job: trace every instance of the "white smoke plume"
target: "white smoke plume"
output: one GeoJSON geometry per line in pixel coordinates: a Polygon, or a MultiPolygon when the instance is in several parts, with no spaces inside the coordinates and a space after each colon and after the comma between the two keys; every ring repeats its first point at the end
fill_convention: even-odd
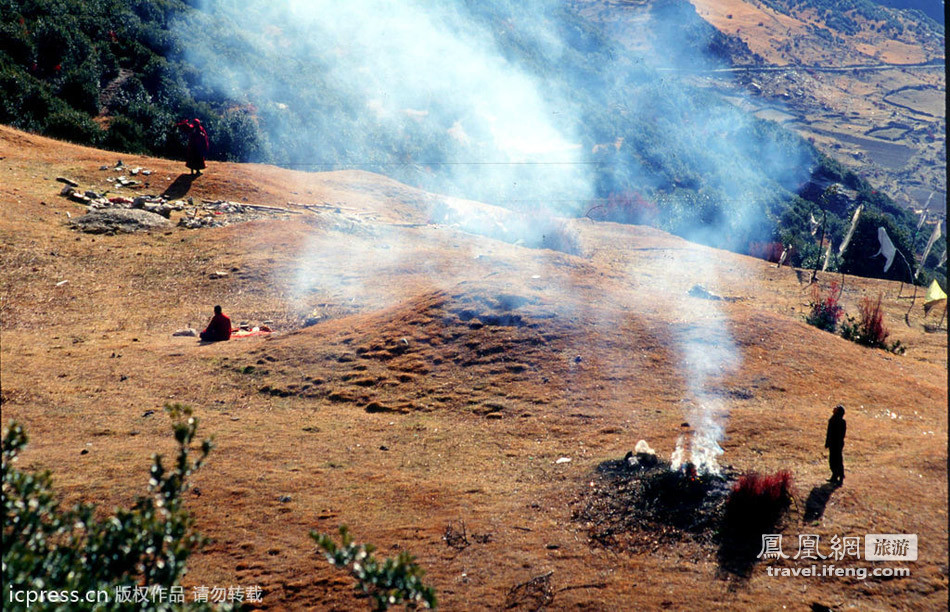
{"type": "MultiPolygon", "coordinates": [[[[688,448],[688,461],[693,464],[698,473],[716,475],[720,474],[719,458],[723,453],[721,446],[728,409],[720,397],[711,390],[716,380],[734,370],[741,362],[741,355],[727,327],[726,318],[714,300],[689,298],[683,304],[679,313],[686,321],[675,333],[680,354],[681,369],[686,381],[691,407],[687,415],[691,430],[691,437],[680,436],[671,460],[671,468],[678,469],[686,462],[688,448]]],[[[715,283],[715,267],[708,263],[705,276],[715,283]]]]}
{"type": "MultiPolygon", "coordinates": [[[[738,247],[770,223],[765,213],[783,189],[795,189],[809,174],[811,159],[795,135],[776,137],[751,117],[710,94],[685,84],[677,74],[709,64],[700,53],[707,30],[691,28],[689,45],[679,27],[696,13],[686,0],[660,0],[647,27],[604,28],[604,38],[615,48],[591,52],[601,64],[581,71],[591,40],[575,10],[619,10],[610,3],[561,3],[550,0],[487,3],[374,0],[233,0],[209,3],[182,28],[193,33],[182,53],[208,88],[226,99],[245,100],[271,149],[264,161],[315,170],[358,168],[383,173],[433,192],[530,211],[537,216],[582,215],[593,198],[628,189],[649,193],[664,209],[676,212],[660,227],[699,242],[738,247]],[[596,133],[594,126],[624,125],[627,133],[596,133]],[[231,24],[227,35],[214,35],[222,23],[231,24]]],[[[741,357],[715,302],[674,295],[685,325],[674,334],[690,401],[691,437],[678,441],[673,464],[690,461],[703,473],[718,473],[726,405],[709,390],[712,382],[738,364],[741,357]]],[[[314,245],[301,274],[302,291],[311,286],[340,287],[337,271],[345,268],[345,256],[314,245]]],[[[369,259],[393,267],[397,258],[417,256],[412,240],[396,233],[378,238],[395,246],[369,259]]],[[[709,264],[703,278],[716,279],[715,264],[709,264]]],[[[685,263],[675,262],[669,268],[672,277],[685,263]]],[[[467,219],[466,211],[454,210],[454,219],[467,219]]]]}

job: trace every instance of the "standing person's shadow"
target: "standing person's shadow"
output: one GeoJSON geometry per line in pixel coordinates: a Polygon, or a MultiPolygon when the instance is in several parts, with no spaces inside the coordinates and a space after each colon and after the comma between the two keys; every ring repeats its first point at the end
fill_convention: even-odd
{"type": "Polygon", "coordinates": [[[829,483],[825,483],[812,489],[805,503],[805,512],[803,520],[805,523],[809,523],[820,520],[823,515],[827,504],[835,490],[840,487],[840,484],[829,483]]]}
{"type": "Polygon", "coordinates": [[[170,200],[181,198],[187,194],[193,182],[197,175],[187,174],[183,173],[176,178],[165,190],[161,195],[163,197],[170,200]]]}

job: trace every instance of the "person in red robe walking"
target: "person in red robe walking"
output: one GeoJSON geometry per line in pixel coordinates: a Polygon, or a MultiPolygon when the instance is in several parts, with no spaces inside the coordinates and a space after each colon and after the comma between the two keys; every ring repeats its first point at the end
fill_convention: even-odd
{"type": "Polygon", "coordinates": [[[222,309],[219,304],[214,307],[214,315],[205,330],[200,333],[200,339],[203,341],[208,341],[212,342],[229,340],[231,335],[231,319],[222,313],[222,309]]]}
{"type": "Polygon", "coordinates": [[[206,131],[198,118],[180,121],[177,125],[185,134],[188,142],[186,152],[186,165],[191,171],[192,175],[201,176],[201,170],[206,169],[205,157],[210,147],[209,139],[206,131]]]}

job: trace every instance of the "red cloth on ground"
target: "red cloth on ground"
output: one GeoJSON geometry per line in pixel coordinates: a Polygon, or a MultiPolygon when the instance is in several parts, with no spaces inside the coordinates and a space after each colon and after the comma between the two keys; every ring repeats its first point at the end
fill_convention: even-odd
{"type": "Polygon", "coordinates": [[[201,339],[208,341],[222,341],[229,340],[231,335],[231,323],[230,318],[223,314],[215,314],[209,323],[208,327],[201,333],[201,339]]]}

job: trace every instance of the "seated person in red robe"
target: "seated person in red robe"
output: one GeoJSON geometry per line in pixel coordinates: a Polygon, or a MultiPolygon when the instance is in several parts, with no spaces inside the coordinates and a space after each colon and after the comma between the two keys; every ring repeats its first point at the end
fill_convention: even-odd
{"type": "Polygon", "coordinates": [[[225,341],[230,339],[231,333],[231,322],[229,318],[222,313],[222,309],[219,304],[214,307],[214,315],[206,329],[199,334],[202,341],[225,341]]]}

